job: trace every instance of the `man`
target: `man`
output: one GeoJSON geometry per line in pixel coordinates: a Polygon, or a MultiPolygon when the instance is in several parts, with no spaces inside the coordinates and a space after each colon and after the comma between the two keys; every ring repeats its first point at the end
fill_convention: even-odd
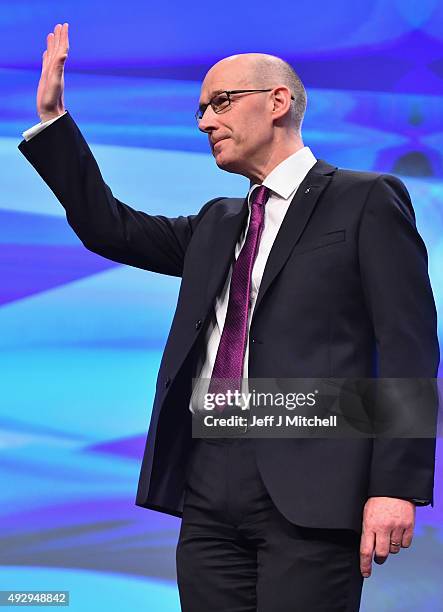
{"type": "Polygon", "coordinates": [[[63,70],[68,51],[68,24],[58,25],[48,37],[37,97],[37,110],[42,123],[27,132],[19,147],[65,207],[68,221],[87,248],[110,259],[149,270],[183,277],[177,307],[160,367],[152,416],[137,492],[137,505],[183,517],[177,552],[178,581],[182,608],[187,611],[358,611],[363,578],[370,575],[373,554],[378,563],[411,544],[416,503],[433,503],[434,439],[235,439],[193,440],[191,434],[191,378],[398,377],[435,377],[439,357],[435,308],[427,272],[427,252],[416,228],[412,206],[404,184],[394,176],[341,170],[315,157],[302,141],[301,128],[307,98],[302,83],[290,66],[275,56],[248,54],[229,57],[214,65],[203,80],[197,116],[199,129],[206,133],[218,167],[246,176],[252,184],[246,199],[217,198],[205,204],[197,215],[171,218],[138,212],[117,200],[103,180],[91,152],[63,103],[63,70]]]}

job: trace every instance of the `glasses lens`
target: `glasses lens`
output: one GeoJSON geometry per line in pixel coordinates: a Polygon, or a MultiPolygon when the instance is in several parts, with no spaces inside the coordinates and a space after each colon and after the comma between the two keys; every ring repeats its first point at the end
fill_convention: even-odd
{"type": "Polygon", "coordinates": [[[214,97],[211,101],[211,105],[213,109],[216,113],[220,112],[229,106],[230,102],[228,95],[225,92],[214,97]]]}
{"type": "MultiPolygon", "coordinates": [[[[229,107],[230,103],[229,97],[225,92],[214,97],[210,102],[211,107],[215,113],[218,113],[229,107]]],[[[199,122],[202,118],[207,107],[206,105],[202,108],[197,110],[195,114],[196,121],[199,122]]]]}

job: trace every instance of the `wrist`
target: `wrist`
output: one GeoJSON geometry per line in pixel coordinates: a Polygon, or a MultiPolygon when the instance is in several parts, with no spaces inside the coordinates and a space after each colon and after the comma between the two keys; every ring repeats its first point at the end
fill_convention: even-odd
{"type": "Polygon", "coordinates": [[[57,118],[63,114],[64,114],[65,110],[64,109],[58,112],[48,113],[43,113],[39,115],[41,124],[42,123],[44,123],[53,119],[57,118]]]}

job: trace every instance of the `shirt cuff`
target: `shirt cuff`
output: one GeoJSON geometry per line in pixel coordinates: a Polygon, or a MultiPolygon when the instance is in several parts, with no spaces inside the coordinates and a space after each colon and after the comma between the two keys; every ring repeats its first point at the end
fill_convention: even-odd
{"type": "Polygon", "coordinates": [[[65,114],[66,114],[67,110],[64,113],[52,119],[42,123],[42,122],[38,123],[22,133],[23,138],[28,141],[42,131],[47,127],[56,121],[65,114]]]}

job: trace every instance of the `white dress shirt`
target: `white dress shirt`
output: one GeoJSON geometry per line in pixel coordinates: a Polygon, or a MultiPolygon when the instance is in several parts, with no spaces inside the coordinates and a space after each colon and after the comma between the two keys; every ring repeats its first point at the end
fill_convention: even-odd
{"type": "MultiPolygon", "coordinates": [[[[248,315],[248,329],[243,370],[243,378],[248,378],[249,331],[256,300],[267,260],[275,239],[291,202],[299,186],[309,171],[317,161],[309,148],[305,146],[278,164],[264,180],[262,184],[270,189],[270,195],[265,206],[264,225],[257,255],[253,266],[251,280],[250,308],[248,315]]],[[[214,310],[205,334],[204,349],[196,367],[195,378],[210,380],[227,312],[232,266],[231,266],[222,291],[215,301],[214,310]]],[[[260,185],[252,184],[248,193],[248,203],[249,211],[247,223],[235,247],[235,258],[236,260],[245,241],[251,213],[251,194],[260,185]]],[[[60,117],[38,124],[23,133],[24,139],[29,140],[59,118],[60,117]]],[[[191,398],[190,409],[193,410],[191,398]]]]}

